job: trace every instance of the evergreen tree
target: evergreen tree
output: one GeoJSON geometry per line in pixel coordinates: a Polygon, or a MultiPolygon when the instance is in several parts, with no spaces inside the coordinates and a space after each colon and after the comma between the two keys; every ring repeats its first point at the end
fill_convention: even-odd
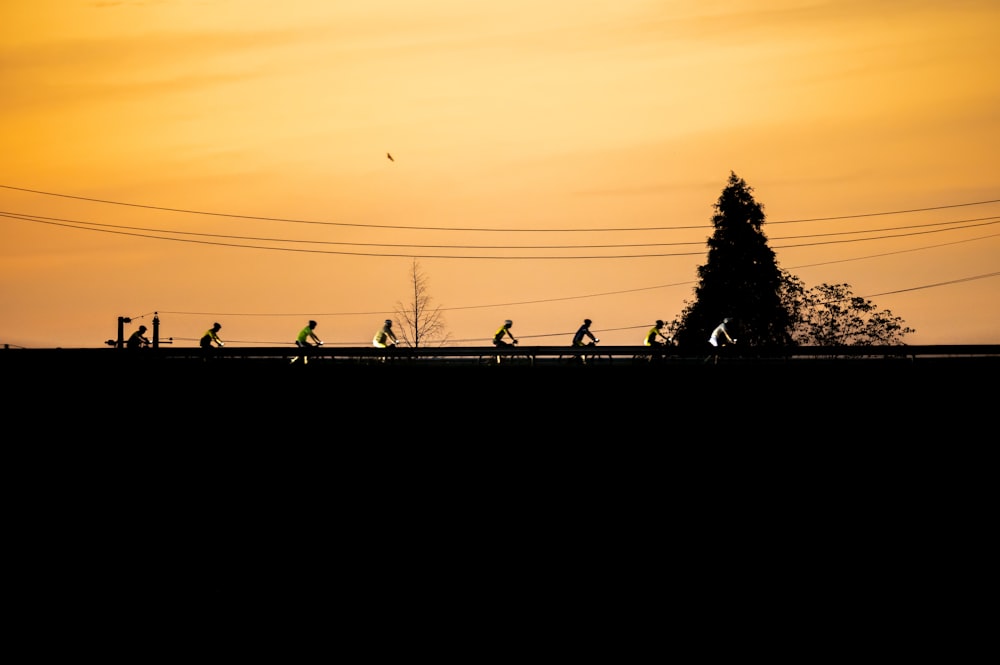
{"type": "Polygon", "coordinates": [[[680,348],[704,348],[711,331],[726,317],[734,319],[734,335],[741,346],[791,346],[792,317],[783,300],[783,274],[762,230],[766,218],[762,207],[753,199],[751,186],[731,172],[728,183],[714,207],[715,213],[712,219],[715,233],[707,240],[708,251],[707,262],[698,268],[699,281],[694,290],[695,300],[687,303],[676,324],[675,338],[680,348]]]}

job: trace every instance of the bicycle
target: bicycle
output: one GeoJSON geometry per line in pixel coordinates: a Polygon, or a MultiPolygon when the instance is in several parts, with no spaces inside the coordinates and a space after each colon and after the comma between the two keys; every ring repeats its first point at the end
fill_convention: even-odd
{"type": "Polygon", "coordinates": [[[734,337],[731,343],[721,342],[717,345],[713,345],[713,353],[706,357],[703,363],[707,364],[711,360],[713,364],[717,366],[720,356],[725,357],[732,355],[732,347],[735,347],[737,341],[734,337]]]}
{"type": "Polygon", "coordinates": [[[635,354],[632,359],[634,364],[655,364],[664,363],[669,356],[669,349],[673,344],[672,336],[664,341],[654,341],[649,345],[644,347],[648,350],[635,354]]]}
{"type": "MultiPolygon", "coordinates": [[[[602,355],[598,353],[588,353],[584,354],[560,354],[559,361],[575,365],[588,365],[601,364],[605,362],[610,363],[611,357],[602,355]]],[[[585,344],[581,344],[573,348],[586,347],[584,348],[596,347],[596,342],[592,341],[585,344]]]]}
{"type": "Polygon", "coordinates": [[[394,363],[398,360],[397,349],[401,348],[399,341],[388,340],[383,344],[375,344],[375,348],[380,349],[381,353],[366,360],[366,364],[372,364],[381,365],[394,363]]]}
{"type": "MultiPolygon", "coordinates": [[[[526,364],[530,362],[526,355],[515,353],[491,353],[487,355],[480,356],[479,360],[479,364],[486,366],[503,365],[517,365],[526,364]]],[[[510,343],[502,342],[494,344],[498,349],[505,348],[513,350],[513,347],[517,345],[517,341],[510,343]]]]}
{"type": "Polygon", "coordinates": [[[315,344],[307,342],[303,342],[296,340],[295,345],[299,348],[304,350],[292,357],[289,364],[293,364],[301,357],[304,365],[309,363],[309,354],[307,350],[311,348],[317,348],[323,345],[323,342],[319,342],[315,344]]]}

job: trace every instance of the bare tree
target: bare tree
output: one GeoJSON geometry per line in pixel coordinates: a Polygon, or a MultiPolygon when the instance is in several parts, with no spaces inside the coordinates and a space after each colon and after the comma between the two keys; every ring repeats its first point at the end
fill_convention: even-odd
{"type": "Polygon", "coordinates": [[[405,305],[397,301],[396,315],[402,324],[400,332],[401,339],[413,348],[432,342],[442,345],[448,340],[449,336],[446,332],[444,319],[439,306],[431,306],[432,299],[428,291],[428,279],[415,258],[411,266],[412,300],[405,305]]]}
{"type": "Polygon", "coordinates": [[[797,344],[866,346],[903,345],[903,337],[916,331],[909,327],[902,318],[894,315],[890,309],[881,310],[869,300],[853,294],[849,284],[822,284],[806,291],[799,280],[789,281],[785,296],[796,322],[793,337],[797,344]]]}

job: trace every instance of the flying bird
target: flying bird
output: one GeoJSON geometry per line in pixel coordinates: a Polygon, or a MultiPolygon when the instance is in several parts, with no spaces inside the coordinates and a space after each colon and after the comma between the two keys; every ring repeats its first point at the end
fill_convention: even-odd
{"type": "Polygon", "coordinates": [[[390,161],[394,161],[394,159],[391,154],[387,152],[387,156],[390,161]]]}

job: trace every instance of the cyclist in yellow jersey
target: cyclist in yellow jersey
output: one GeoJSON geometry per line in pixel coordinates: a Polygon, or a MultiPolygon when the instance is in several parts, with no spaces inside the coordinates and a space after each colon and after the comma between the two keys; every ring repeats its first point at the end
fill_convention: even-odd
{"type": "Polygon", "coordinates": [[[671,338],[663,334],[662,329],[665,324],[662,320],[657,320],[652,328],[648,331],[644,340],[644,346],[666,346],[673,342],[671,338]],[[662,341],[657,339],[662,337],[662,341]]]}
{"type": "Polygon", "coordinates": [[[212,328],[205,332],[200,341],[200,347],[207,349],[212,348],[213,343],[219,347],[223,347],[225,345],[218,336],[218,333],[222,326],[219,322],[214,323],[212,328]]]}
{"type": "Polygon", "coordinates": [[[398,341],[392,330],[392,321],[388,319],[384,321],[384,325],[376,333],[373,339],[373,345],[377,348],[386,348],[390,346],[396,346],[398,341]]]}
{"type": "Polygon", "coordinates": [[[505,320],[504,324],[496,331],[493,340],[494,346],[508,346],[515,345],[519,342],[512,334],[510,331],[512,324],[512,320],[505,320]],[[509,342],[504,341],[505,335],[513,341],[509,342]]]}

